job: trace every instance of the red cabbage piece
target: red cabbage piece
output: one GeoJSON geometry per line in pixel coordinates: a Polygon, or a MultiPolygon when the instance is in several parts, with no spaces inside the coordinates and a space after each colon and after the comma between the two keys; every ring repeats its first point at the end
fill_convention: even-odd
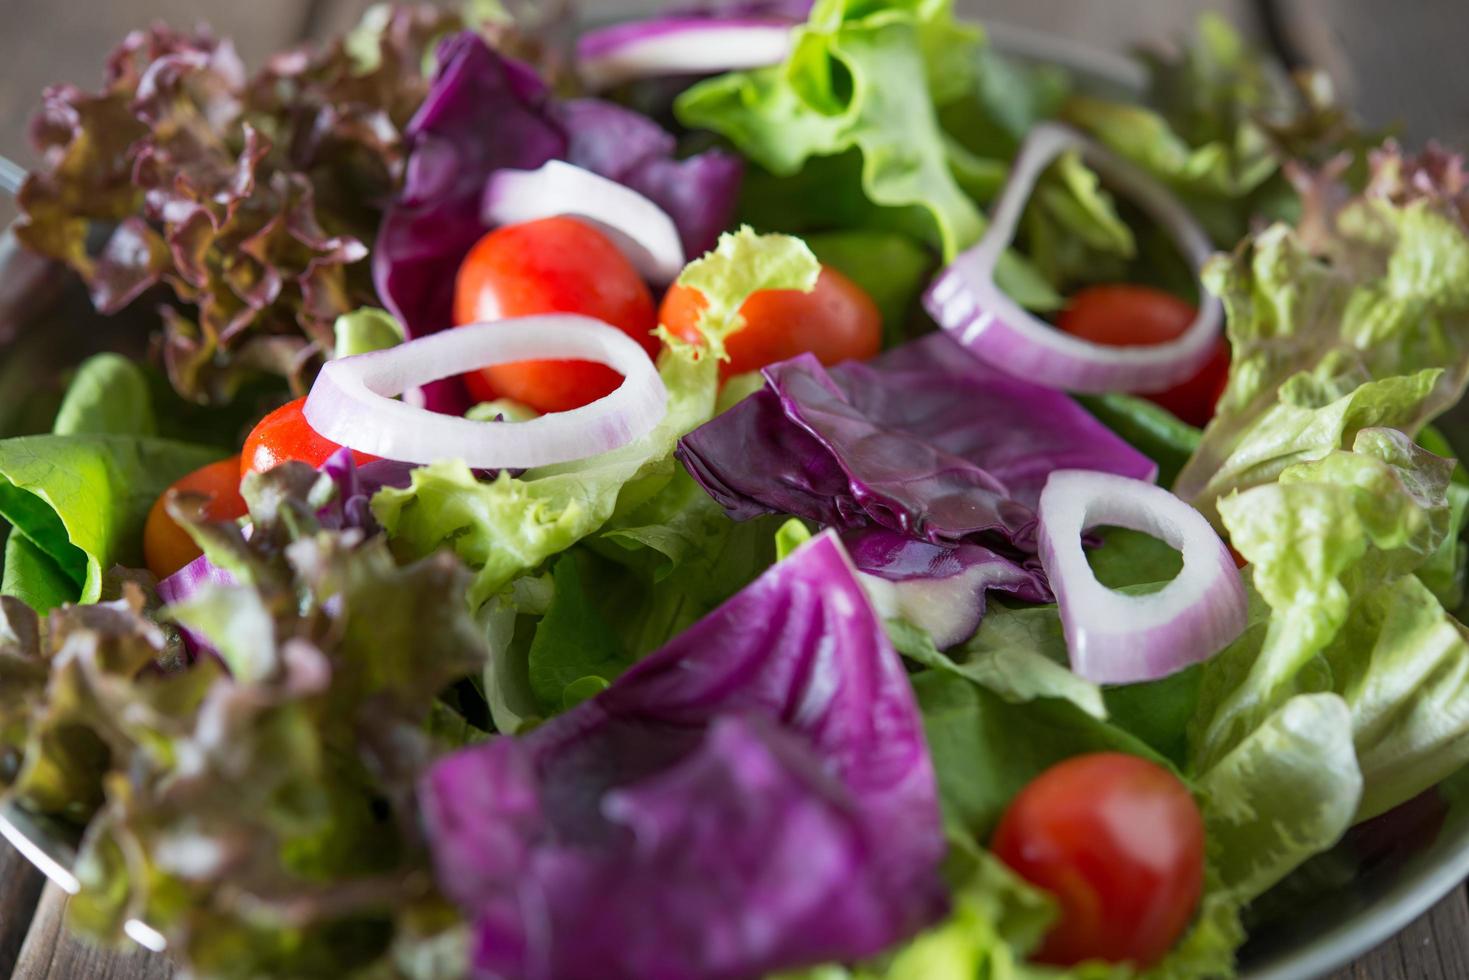
{"type": "Polygon", "coordinates": [[[914,538],[948,546],[970,541],[1025,555],[1035,553],[1035,503],[1050,471],[1063,468],[1099,470],[1151,481],[1156,465],[1106,428],[1065,394],[1011,377],[973,358],[945,334],[933,334],[893,350],[868,363],[848,362],[828,371],[808,354],[765,368],[766,387],[682,439],[676,453],[699,483],[737,520],[768,513],[793,514],[846,530],[878,525],[914,538]]]}
{"type": "Polygon", "coordinates": [[[481,976],[540,978],[738,978],[875,953],[942,917],[948,901],[938,868],[945,850],[932,767],[913,695],[904,671],[835,536],[814,539],[595,698],[517,738],[501,737],[443,759],[426,775],[421,794],[440,884],[469,914],[475,933],[472,957],[481,976]]]}
{"type": "Polygon", "coordinates": [[[974,635],[985,612],[988,591],[1006,592],[1023,601],[1042,603],[1055,601],[1037,556],[1017,560],[980,545],[965,542],[951,548],[918,540],[882,527],[870,526],[845,532],[841,537],[858,571],[884,581],[879,583],[868,582],[869,595],[886,594],[874,600],[883,615],[896,615],[925,630],[939,649],[951,647],[974,635]]]}
{"type": "MultiPolygon", "coordinates": [[[[737,157],[713,150],[684,160],[674,159],[675,140],[654,122],[630,110],[595,100],[556,101],[531,68],[495,52],[478,35],[467,31],[447,39],[439,50],[440,67],[426,100],[404,131],[409,153],[405,183],[384,217],[373,254],[374,280],[382,300],[414,337],[451,327],[455,275],[467,251],[491,228],[482,221],[480,203],[489,177],[501,168],[534,169],[552,159],[565,159],[634,188],[668,211],[692,255],[708,249],[732,219],[743,167],[737,157]]],[[[430,407],[436,407],[436,389],[430,386],[427,396],[430,407]]]]}

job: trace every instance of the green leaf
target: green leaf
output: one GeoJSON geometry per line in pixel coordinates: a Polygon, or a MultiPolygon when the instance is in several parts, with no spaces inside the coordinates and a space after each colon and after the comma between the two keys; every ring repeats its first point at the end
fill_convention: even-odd
{"type": "Polygon", "coordinates": [[[1218,763],[1202,773],[1197,781],[1205,803],[1210,849],[1226,887],[1245,901],[1260,894],[1308,858],[1334,845],[1353,820],[1364,783],[1351,747],[1350,714],[1344,701],[1332,694],[1311,694],[1290,699],[1218,763]]]}
{"type": "Polygon", "coordinates": [[[1397,203],[1374,195],[1351,199],[1311,241],[1280,224],[1250,238],[1234,255],[1216,257],[1205,269],[1205,284],[1224,301],[1233,360],[1228,384],[1199,448],[1177,479],[1177,491],[1212,516],[1215,500],[1233,490],[1267,482],[1291,463],[1348,447],[1357,429],[1374,425],[1394,426],[1412,434],[1462,396],[1469,371],[1469,236],[1453,211],[1428,198],[1397,203]]]}
{"type": "Polygon", "coordinates": [[[814,8],[809,24],[797,29],[791,57],[783,66],[721,76],[696,85],[678,98],[676,112],[685,125],[713,130],[731,139],[748,156],[771,173],[790,177],[811,157],[836,155],[855,148],[862,154],[862,185],[867,199],[882,207],[921,209],[927,218],[925,235],[949,260],[978,238],[983,225],[977,208],[961,190],[949,168],[944,136],[936,115],[935,102],[967,89],[971,58],[978,36],[954,26],[949,2],[908,3],[872,10],[844,0],[829,0],[814,8]]]}
{"type": "Polygon", "coordinates": [[[396,318],[384,310],[369,307],[365,307],[351,313],[343,314],[336,319],[333,330],[335,339],[333,357],[340,358],[390,348],[402,343],[405,338],[404,328],[396,318]]]}
{"type": "Polygon", "coordinates": [[[947,817],[977,839],[987,839],[1007,804],[1028,782],[1051,765],[1073,755],[1097,751],[1120,751],[1142,756],[1167,765],[1167,761],[1139,739],[1082,711],[1073,703],[1048,698],[1012,704],[978,683],[946,671],[929,670],[914,676],[913,682],[924,717],[926,735],[938,778],[941,800],[947,817]]]}
{"type": "Polygon", "coordinates": [[[17,597],[36,610],[46,611],[76,600],[76,583],[57,565],[55,561],[28,538],[18,533],[12,533],[6,538],[3,580],[0,584],[0,595],[17,597]]]}
{"type": "Polygon", "coordinates": [[[567,697],[573,685],[579,685],[578,692],[585,691],[589,679],[600,679],[603,687],[622,673],[632,661],[586,594],[578,553],[573,549],[557,560],[552,572],[555,593],[550,606],[540,622],[528,652],[528,677],[531,688],[545,715],[554,714],[582,697],[567,697]]]}
{"type": "Polygon", "coordinates": [[[0,441],[0,513],[13,527],[12,534],[24,537],[73,583],[69,600],[94,603],[101,594],[103,573],[116,564],[140,567],[142,528],[150,506],[170,484],[190,472],[219,458],[216,450],[161,440],[118,435],[54,435],[23,437],[0,441]]]}
{"type": "Polygon", "coordinates": [[[1359,432],[1351,452],[1339,452],[1286,470],[1278,481],[1222,500],[1219,510],[1239,550],[1250,560],[1255,584],[1274,612],[1265,630],[1253,629],[1205,668],[1204,688],[1191,742],[1195,769],[1206,771],[1295,694],[1334,691],[1347,706],[1357,761],[1363,778],[1359,817],[1371,816],[1407,799],[1469,762],[1469,710],[1464,709],[1469,673],[1469,648],[1464,631],[1415,573],[1438,556],[1454,525],[1448,494],[1454,464],[1419,448],[1401,434],[1384,429],[1359,432]]]}
{"type": "Polygon", "coordinates": [[[134,361],[118,354],[105,353],[93,356],[82,363],[68,389],[55,421],[53,432],[58,435],[92,434],[96,435],[155,436],[157,432],[147,377],[134,361]]]}
{"type": "Polygon", "coordinates": [[[782,561],[803,544],[811,539],[813,533],[800,518],[791,518],[783,524],[777,532],[775,542],[777,561],[782,561]]]}

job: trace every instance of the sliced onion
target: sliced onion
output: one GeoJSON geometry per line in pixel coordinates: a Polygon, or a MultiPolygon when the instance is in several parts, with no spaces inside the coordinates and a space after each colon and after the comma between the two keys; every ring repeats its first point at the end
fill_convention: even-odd
{"type": "Polygon", "coordinates": [[[597,226],[609,235],[644,277],[659,285],[674,281],[686,263],[678,230],[672,218],[652,201],[621,183],[559,160],[553,160],[532,171],[505,169],[496,172],[487,183],[482,206],[482,218],[491,225],[511,224],[560,215],[574,216],[597,226]]]}
{"type": "Polygon", "coordinates": [[[1192,377],[1210,357],[1224,317],[1220,300],[1203,291],[1198,315],[1186,331],[1175,340],[1161,344],[1127,347],[1106,346],[1070,336],[1027,312],[1000,290],[993,279],[996,262],[1012,240],[1020,217],[1040,173],[1061,153],[1074,148],[1117,189],[1127,194],[1170,234],[1188,261],[1198,270],[1214,250],[1207,235],[1172,193],[1146,173],[1067,126],[1047,122],[1032,129],[1012,168],[1010,178],[993,212],[989,228],[979,242],[939,274],[924,296],[924,305],[932,317],[978,357],[1014,375],[1053,388],[1086,393],[1163,391],[1192,377]]]}
{"type": "Polygon", "coordinates": [[[602,89],[639,78],[709,74],[774,65],[784,61],[791,48],[792,21],[776,18],[734,18],[667,17],[622,24],[589,32],[580,38],[576,52],[578,73],[589,89],[602,89]]]}
{"type": "Polygon", "coordinates": [[[1246,626],[1247,600],[1239,572],[1227,548],[1201,514],[1165,489],[1136,480],[1095,471],[1062,470],[1052,473],[1039,500],[1039,554],[1059,607],[1073,672],[1097,683],[1133,683],[1160,678],[1212,657],[1241,634],[1246,626]],[[1100,525],[1122,526],[1155,536],[1182,552],[1183,566],[1177,577],[1158,592],[1133,596],[1103,586],[1094,575],[1083,551],[1082,534],[1100,525]]]}
{"type": "Polygon", "coordinates": [[[646,352],[623,332],[601,321],[575,314],[550,314],[474,324],[421,337],[395,347],[328,362],[317,377],[304,408],[304,419],[321,435],[341,445],[383,458],[416,463],[458,458],[476,469],[525,468],[584,459],[622,446],[650,432],[666,413],[667,391],[646,352]],[[417,385],[489,365],[543,359],[591,361],[609,366],[624,376],[622,384],[610,394],[583,407],[518,423],[480,422],[434,413],[392,398],[417,385]]]}

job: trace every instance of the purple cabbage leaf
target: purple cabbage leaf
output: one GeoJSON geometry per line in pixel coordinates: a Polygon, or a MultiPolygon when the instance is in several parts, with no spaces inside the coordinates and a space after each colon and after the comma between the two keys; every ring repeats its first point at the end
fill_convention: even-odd
{"type": "Polygon", "coordinates": [[[682,439],[677,454],[701,485],[738,520],[766,513],[786,513],[847,530],[876,526],[939,545],[982,544],[1022,556],[1034,554],[1034,505],[1050,471],[1063,468],[1092,469],[1152,480],[1156,465],[1105,428],[1068,396],[1006,375],[970,357],[947,336],[935,334],[893,350],[868,363],[848,362],[828,371],[808,354],[765,368],[766,387],[682,439]]]}
{"type": "Polygon", "coordinates": [[[440,67],[425,102],[404,131],[409,153],[404,184],[382,223],[373,256],[374,279],[381,298],[414,337],[451,327],[455,273],[468,250],[491,228],[480,219],[480,202],[489,176],[501,168],[534,169],[553,159],[564,159],[630,186],[663,207],[675,221],[690,258],[710,248],[732,219],[742,167],[738,158],[715,149],[683,160],[675,159],[675,140],[654,122],[631,110],[593,99],[558,101],[531,68],[496,53],[477,35],[467,31],[447,39],[439,51],[440,67]]]}
{"type": "Polygon", "coordinates": [[[941,919],[948,901],[939,868],[945,849],[933,771],[914,697],[905,673],[835,536],[827,533],[804,546],[597,696],[519,737],[500,737],[437,762],[419,790],[441,886],[473,922],[472,959],[478,975],[535,978],[736,978],[873,954],[941,919]]]}

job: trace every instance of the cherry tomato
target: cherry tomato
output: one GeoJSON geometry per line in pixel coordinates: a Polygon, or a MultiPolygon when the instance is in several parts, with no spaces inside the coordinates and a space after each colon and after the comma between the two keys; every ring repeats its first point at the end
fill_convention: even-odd
{"type": "Polygon", "coordinates": [[[143,545],[146,567],[160,579],[169,576],[196,558],[202,553],[194,541],[166,510],[166,499],[172,491],[201,493],[209,498],[202,513],[211,522],[232,520],[245,515],[247,507],[239,492],[240,474],[240,457],[235,456],[205,466],[179,479],[153,503],[145,523],[143,545]]]}
{"type": "MultiPolygon", "coordinates": [[[[471,249],[457,273],[454,317],[456,325],[552,312],[578,313],[598,318],[626,332],[654,358],[660,346],[652,332],[657,324],[652,296],[633,265],[607,236],[586,223],[567,217],[554,217],[503,227],[487,234],[471,249]]],[[[487,367],[463,376],[472,395],[482,401],[507,396],[543,413],[571,410],[611,393],[621,382],[621,376],[606,366],[588,361],[527,361],[487,367]]]]}
{"type": "Polygon", "coordinates": [[[1068,966],[1092,958],[1147,967],[1166,954],[1191,920],[1203,887],[1205,841],[1202,817],[1188,789],[1167,770],[1147,760],[1120,753],[1097,753],[1068,759],[1043,772],[1019,793],[1003,816],[992,844],[993,852],[1024,879],[1055,895],[1061,914],[1035,957],[1039,962],[1068,966]]]}
{"type": "MultiPolygon", "coordinates": [[[[1140,285],[1101,285],[1079,291],[1058,318],[1058,326],[1067,333],[1097,343],[1112,346],[1140,346],[1164,343],[1179,337],[1194,320],[1198,312],[1191,304],[1163,291],[1140,285]]],[[[1221,336],[1208,360],[1193,378],[1165,391],[1144,396],[1192,425],[1202,426],[1208,422],[1227,382],[1230,359],[1229,343],[1221,336]]]]}
{"type": "MultiPolygon", "coordinates": [[[[317,468],[342,446],[320,435],[307,424],[302,411],[306,398],[302,397],[284,405],[264,417],[248,435],[240,459],[240,479],[252,472],[264,472],[286,461],[297,460],[317,468]]],[[[353,449],[352,458],[359,465],[379,458],[353,449]]]]}
{"type": "MultiPolygon", "coordinates": [[[[831,267],[823,266],[815,287],[809,294],[796,290],[766,290],[753,294],[740,309],[745,325],[726,340],[730,360],[721,365],[721,377],[752,371],[809,351],[826,365],[875,356],[881,347],[881,312],[862,288],[831,267]]],[[[703,295],[688,287],[673,286],[664,297],[659,321],[678,337],[694,344],[700,340],[696,324],[707,304],[703,295]]]]}

